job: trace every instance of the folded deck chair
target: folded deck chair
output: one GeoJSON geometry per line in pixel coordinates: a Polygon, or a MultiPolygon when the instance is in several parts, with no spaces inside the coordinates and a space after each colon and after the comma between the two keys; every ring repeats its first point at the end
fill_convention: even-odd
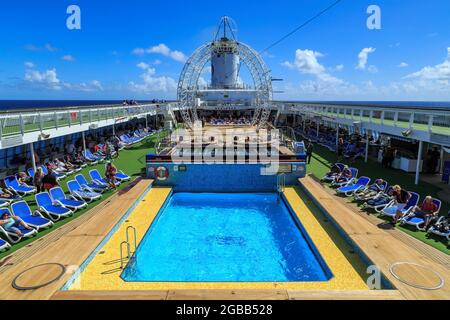
{"type": "Polygon", "coordinates": [[[337,189],[337,193],[339,194],[343,193],[347,196],[351,196],[352,195],[356,192],[360,190],[362,190],[366,188],[370,182],[370,178],[366,177],[362,176],[364,177],[361,177],[353,184],[341,187],[337,189]]]}
{"type": "Polygon", "coordinates": [[[67,217],[73,214],[72,210],[69,209],[64,206],[56,205],[53,202],[50,196],[47,192],[43,192],[36,195],[35,199],[39,209],[41,211],[52,220],[56,221],[62,218],[67,217]]]}
{"type": "Polygon", "coordinates": [[[43,217],[42,216],[39,211],[36,211],[35,214],[32,213],[26,201],[21,201],[11,205],[11,209],[14,215],[21,218],[25,223],[39,231],[46,228],[53,226],[53,222],[43,217]]]}
{"type": "Polygon", "coordinates": [[[4,240],[0,239],[0,251],[4,251],[9,249],[10,247],[9,243],[5,242],[4,240]]]}
{"type": "Polygon", "coordinates": [[[88,182],[82,174],[78,174],[80,175],[75,176],[75,179],[83,189],[87,189],[89,191],[93,191],[101,193],[105,192],[108,188],[108,186],[98,184],[94,183],[88,183],[88,182]]]}
{"type": "Polygon", "coordinates": [[[351,177],[347,178],[342,181],[338,182],[332,182],[331,186],[335,187],[336,188],[346,186],[354,182],[356,179],[358,175],[358,169],[354,168],[349,168],[351,172],[351,177]]]}
{"type": "Polygon", "coordinates": [[[75,211],[79,209],[81,209],[87,206],[87,203],[83,200],[78,200],[73,196],[71,195],[67,197],[66,196],[63,191],[61,187],[55,187],[50,190],[50,195],[54,202],[58,203],[61,206],[71,209],[75,211]]]}
{"type": "Polygon", "coordinates": [[[19,183],[16,176],[9,176],[4,179],[5,184],[8,189],[19,195],[23,196],[35,193],[36,189],[33,187],[27,185],[23,185],[19,184],[19,183]]]}
{"type": "Polygon", "coordinates": [[[74,180],[67,182],[67,184],[70,194],[74,196],[75,198],[89,202],[96,200],[101,198],[101,194],[96,192],[90,191],[87,190],[82,188],[78,182],[74,180]]]}
{"type": "MultiPolygon", "coordinates": [[[[91,178],[93,183],[109,186],[109,184],[100,174],[97,169],[94,169],[89,171],[89,174],[91,178]]],[[[115,181],[115,185],[117,186],[120,185],[120,181],[115,181]]]]}
{"type": "Polygon", "coordinates": [[[428,231],[429,234],[434,234],[442,237],[446,237],[449,242],[450,240],[450,228],[449,230],[445,230],[441,228],[441,226],[444,222],[446,220],[450,219],[450,216],[445,217],[443,216],[439,218],[439,219],[428,231]]]}
{"type": "MultiPolygon", "coordinates": [[[[414,214],[410,214],[402,218],[401,222],[402,224],[406,224],[414,226],[419,230],[421,231],[425,231],[425,221],[423,218],[419,217],[414,214]]],[[[435,203],[438,209],[437,210],[437,211],[433,214],[438,215],[441,208],[442,202],[438,199],[433,198],[433,203],[435,203]]]]}
{"type": "MultiPolygon", "coordinates": [[[[35,229],[29,230],[21,226],[16,227],[21,231],[22,235],[22,236],[17,235],[15,232],[8,231],[0,225],[0,233],[2,233],[7,239],[10,243],[17,243],[23,239],[24,238],[30,238],[36,235],[38,231],[35,229]]],[[[9,209],[5,208],[1,208],[3,209],[0,209],[0,215],[1,215],[5,212],[10,213],[9,209]]]]}
{"type": "MultiPolygon", "coordinates": [[[[403,209],[401,210],[402,216],[409,214],[412,209],[418,204],[420,197],[417,193],[413,192],[409,192],[411,196],[403,209]]],[[[397,205],[393,200],[389,205],[380,212],[382,216],[388,216],[394,219],[397,214],[397,205]]]]}

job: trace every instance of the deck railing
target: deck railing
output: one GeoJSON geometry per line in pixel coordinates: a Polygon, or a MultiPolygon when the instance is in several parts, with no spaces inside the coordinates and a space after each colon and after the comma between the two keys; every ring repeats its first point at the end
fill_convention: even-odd
{"type": "Polygon", "coordinates": [[[420,108],[392,107],[370,106],[336,105],[318,104],[290,103],[288,110],[291,112],[300,113],[313,116],[320,116],[331,119],[340,120],[350,120],[354,122],[361,122],[391,127],[421,131],[436,134],[450,136],[450,109],[438,108],[420,108]]]}
{"type": "Polygon", "coordinates": [[[155,114],[160,112],[162,108],[170,108],[171,104],[144,104],[142,105],[135,105],[125,106],[117,105],[84,107],[67,107],[53,110],[33,111],[25,111],[21,112],[17,110],[0,114],[0,138],[17,135],[23,135],[29,132],[42,131],[83,124],[88,123],[97,123],[103,121],[113,120],[117,122],[123,119],[127,119],[148,114],[155,114]]]}

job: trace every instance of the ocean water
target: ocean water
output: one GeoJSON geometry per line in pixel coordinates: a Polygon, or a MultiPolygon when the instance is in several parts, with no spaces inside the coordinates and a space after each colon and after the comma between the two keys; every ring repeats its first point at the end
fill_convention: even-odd
{"type": "Polygon", "coordinates": [[[125,281],[140,282],[251,282],[327,281],[331,274],[325,271],[307,240],[293,219],[283,201],[277,202],[277,194],[255,194],[175,193],[169,201],[141,242],[134,257],[121,275],[125,281]]]}
{"type": "MultiPolygon", "coordinates": [[[[0,100],[0,111],[3,111],[19,109],[28,109],[51,108],[59,107],[82,106],[99,105],[122,104],[122,100],[0,100]]],[[[314,101],[319,102],[340,104],[361,105],[392,106],[414,107],[421,108],[437,108],[450,109],[450,102],[423,102],[389,101],[314,101]]],[[[139,102],[151,102],[149,101],[143,101],[139,100],[139,102]]]]}

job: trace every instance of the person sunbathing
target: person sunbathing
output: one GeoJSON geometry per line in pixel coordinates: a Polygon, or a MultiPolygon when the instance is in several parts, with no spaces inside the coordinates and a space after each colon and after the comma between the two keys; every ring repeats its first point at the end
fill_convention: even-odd
{"type": "Polygon", "coordinates": [[[18,198],[18,197],[11,192],[5,188],[1,188],[0,191],[0,197],[1,199],[5,199],[12,200],[18,198]]]}
{"type": "Polygon", "coordinates": [[[381,192],[384,192],[385,182],[383,179],[377,179],[374,184],[373,184],[368,188],[361,192],[356,194],[356,196],[359,200],[366,201],[373,198],[374,197],[381,192]]]}
{"type": "Polygon", "coordinates": [[[335,177],[341,173],[341,171],[340,167],[336,164],[334,164],[331,168],[329,172],[325,175],[324,179],[322,179],[322,180],[334,178],[335,177]]]}
{"type": "Polygon", "coordinates": [[[434,202],[432,197],[431,196],[427,196],[422,204],[418,206],[414,207],[414,208],[409,215],[410,216],[415,216],[424,220],[425,224],[424,223],[424,228],[427,230],[431,222],[437,218],[437,215],[438,207],[434,202]]]}
{"type": "Polygon", "coordinates": [[[405,208],[411,196],[411,194],[405,190],[404,190],[398,185],[397,184],[394,188],[393,197],[395,202],[394,204],[396,208],[396,215],[393,221],[394,225],[395,224],[402,218],[404,214],[402,210],[405,208]]]}
{"type": "Polygon", "coordinates": [[[32,230],[32,228],[25,223],[20,217],[12,216],[7,212],[4,212],[1,217],[0,220],[0,226],[2,226],[5,230],[9,232],[13,232],[19,236],[20,237],[24,236],[18,227],[21,226],[28,230],[32,230]]]}
{"type": "Polygon", "coordinates": [[[347,181],[351,178],[352,178],[352,172],[349,168],[348,166],[345,166],[341,173],[336,176],[335,177],[334,181],[335,183],[339,183],[347,181]]]}

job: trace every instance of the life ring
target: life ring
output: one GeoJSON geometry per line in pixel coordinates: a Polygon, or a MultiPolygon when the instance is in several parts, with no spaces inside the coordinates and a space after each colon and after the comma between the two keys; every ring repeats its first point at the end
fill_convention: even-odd
{"type": "Polygon", "coordinates": [[[154,175],[156,179],[160,181],[164,181],[168,179],[169,175],[169,170],[165,167],[159,167],[154,170],[154,175]]]}

